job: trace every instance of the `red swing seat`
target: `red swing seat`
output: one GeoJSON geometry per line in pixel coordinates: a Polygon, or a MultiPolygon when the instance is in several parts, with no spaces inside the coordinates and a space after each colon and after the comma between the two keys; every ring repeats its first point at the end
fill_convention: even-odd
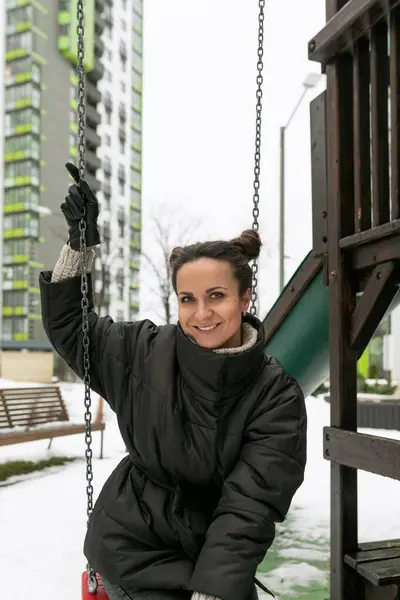
{"type": "Polygon", "coordinates": [[[90,593],[88,589],[88,574],[86,570],[82,574],[82,600],[110,600],[103,586],[100,576],[97,573],[96,576],[98,583],[98,588],[96,593],[90,593]]]}

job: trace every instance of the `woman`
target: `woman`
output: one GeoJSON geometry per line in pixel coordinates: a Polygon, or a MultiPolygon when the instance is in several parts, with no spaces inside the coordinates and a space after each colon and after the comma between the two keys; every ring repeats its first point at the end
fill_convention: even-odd
{"type": "MultiPolygon", "coordinates": [[[[172,281],[178,300],[178,325],[157,326],[149,320],[115,323],[110,316],[100,317],[94,313],[91,291],[89,316],[90,332],[91,388],[105,398],[115,413],[128,453],[104,485],[91,516],[83,550],[91,566],[102,576],[109,599],[163,600],[217,598],[224,600],[248,600],[253,593],[255,572],[275,537],[275,523],[284,520],[294,494],[303,481],[306,458],[306,411],[301,389],[277,361],[264,355],[264,332],[260,321],[247,313],[251,294],[251,270],[248,263],[259,255],[261,242],[256,232],[246,231],[238,239],[195,244],[174,250],[171,257],[172,281]]],[[[86,209],[87,247],[100,243],[97,198],[83,179],[71,187],[62,207],[69,229],[69,239],[53,272],[42,272],[40,277],[43,323],[51,344],[81,378],[83,374],[79,237],[79,220],[86,209]]],[[[78,180],[76,168],[68,165],[69,172],[78,180]]],[[[93,249],[88,249],[88,264],[93,260],[93,249]]]]}

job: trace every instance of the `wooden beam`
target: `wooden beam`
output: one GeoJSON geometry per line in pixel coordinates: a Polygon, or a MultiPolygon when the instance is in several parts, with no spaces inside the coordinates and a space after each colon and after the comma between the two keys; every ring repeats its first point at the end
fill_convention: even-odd
{"type": "Polygon", "coordinates": [[[392,10],[390,17],[390,91],[391,115],[391,219],[400,219],[400,110],[400,63],[399,59],[400,53],[400,7],[392,10]]]}
{"type": "Polygon", "coordinates": [[[347,249],[364,244],[366,244],[388,237],[392,237],[396,235],[400,236],[400,218],[365,231],[344,237],[340,241],[340,247],[343,249],[347,249]]]}
{"type": "Polygon", "coordinates": [[[372,159],[372,219],[374,228],[390,221],[389,159],[388,107],[389,62],[388,57],[388,29],[386,21],[380,20],[371,30],[370,48],[371,64],[371,137],[372,159]]]}
{"type": "Polygon", "coordinates": [[[389,261],[400,260],[400,241],[399,237],[394,237],[390,238],[383,238],[377,241],[354,248],[352,252],[352,265],[355,270],[363,270],[389,261]]]}
{"type": "Polygon", "coordinates": [[[353,73],[354,99],[354,178],[355,210],[355,228],[356,232],[367,230],[371,227],[371,169],[370,146],[370,95],[369,91],[370,79],[369,40],[363,37],[356,44],[354,50],[353,73]]]}
{"type": "Polygon", "coordinates": [[[398,290],[397,284],[399,280],[399,272],[398,265],[392,261],[375,268],[353,313],[351,325],[351,347],[357,350],[363,350],[367,345],[385,314],[398,290]]]}
{"type": "Polygon", "coordinates": [[[327,253],[327,225],[328,221],[327,204],[327,176],[326,153],[326,92],[323,92],[310,103],[310,122],[311,144],[311,170],[312,192],[312,216],[313,238],[313,255],[317,257],[321,257],[327,253]]]}
{"type": "Polygon", "coordinates": [[[363,434],[351,431],[347,431],[332,427],[325,427],[323,431],[324,439],[324,455],[325,459],[344,466],[349,467],[355,471],[357,469],[381,475],[395,479],[400,481],[400,440],[394,440],[373,435],[363,434]]]}
{"type": "MultiPolygon", "coordinates": [[[[353,69],[351,56],[342,55],[326,67],[327,83],[327,154],[328,176],[328,265],[330,281],[329,292],[330,377],[331,383],[331,426],[355,431],[357,427],[357,353],[349,346],[349,328],[356,301],[355,282],[350,269],[350,262],[340,249],[339,240],[354,233],[354,221],[353,108],[353,69]]],[[[337,462],[331,462],[331,598],[338,600],[362,600],[362,584],[354,572],[345,567],[343,555],[356,551],[358,542],[358,504],[357,473],[337,462]]],[[[342,7],[336,0],[326,0],[327,19],[342,7]]]]}
{"type": "Polygon", "coordinates": [[[327,9],[327,17],[328,21],[324,28],[315,36],[310,41],[308,45],[309,52],[308,53],[309,60],[326,64],[332,60],[336,55],[352,49],[355,41],[367,33],[372,25],[387,15],[389,10],[400,4],[400,0],[387,0],[387,2],[377,2],[377,0],[349,0],[337,13],[330,16],[327,9]]]}
{"type": "Polygon", "coordinates": [[[290,281],[276,303],[269,312],[263,323],[265,331],[265,337],[266,343],[271,340],[276,331],[289,313],[293,306],[295,305],[322,268],[322,259],[314,257],[310,254],[306,259],[301,267],[290,281]]]}

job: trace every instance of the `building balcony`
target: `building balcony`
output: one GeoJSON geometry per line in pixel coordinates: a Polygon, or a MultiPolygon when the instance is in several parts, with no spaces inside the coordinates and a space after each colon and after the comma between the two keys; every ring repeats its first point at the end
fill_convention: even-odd
{"type": "Polygon", "coordinates": [[[105,24],[106,25],[110,28],[112,28],[114,24],[114,20],[112,14],[112,12],[110,8],[108,8],[102,13],[102,17],[105,24]]]}
{"type": "Polygon", "coordinates": [[[85,175],[85,178],[87,182],[95,193],[97,193],[100,189],[100,184],[96,178],[92,173],[88,171],[85,175]]]}
{"type": "Polygon", "coordinates": [[[90,81],[86,81],[86,97],[88,104],[95,106],[101,101],[101,94],[99,90],[97,88],[95,84],[90,81]]]}
{"type": "Polygon", "coordinates": [[[112,190],[111,184],[107,181],[104,181],[103,186],[102,184],[102,189],[104,196],[106,199],[110,199],[111,198],[112,190]]]}
{"type": "Polygon", "coordinates": [[[117,218],[118,222],[123,223],[125,223],[126,219],[126,212],[124,208],[123,207],[119,207],[117,213],[117,218]]]}
{"type": "Polygon", "coordinates": [[[101,15],[101,14],[96,11],[95,18],[95,32],[97,35],[101,35],[103,33],[105,25],[104,21],[101,15]]]}
{"type": "Polygon", "coordinates": [[[105,108],[107,112],[111,112],[113,108],[113,104],[111,95],[108,93],[107,92],[104,96],[103,100],[105,108]]]}
{"type": "Polygon", "coordinates": [[[101,122],[101,116],[99,113],[93,106],[87,105],[86,108],[86,118],[87,124],[91,127],[95,129],[101,122]]]}
{"type": "Polygon", "coordinates": [[[91,128],[87,128],[86,133],[86,143],[89,150],[91,150],[95,151],[101,144],[101,140],[100,136],[96,133],[94,129],[91,128]]]}
{"type": "Polygon", "coordinates": [[[102,163],[102,168],[104,172],[107,176],[111,177],[112,173],[112,165],[111,161],[107,160],[104,160],[102,163]]]}
{"type": "Polygon", "coordinates": [[[96,170],[101,168],[101,163],[100,159],[96,156],[95,152],[91,151],[92,150],[87,149],[85,155],[87,168],[91,171],[96,171],[96,170]]]}
{"type": "Polygon", "coordinates": [[[103,78],[104,74],[104,67],[101,62],[97,59],[96,59],[92,70],[88,72],[87,76],[88,80],[94,83],[96,83],[101,79],[103,78]]]}
{"type": "Polygon", "coordinates": [[[127,115],[126,109],[124,104],[120,104],[119,109],[119,116],[121,121],[124,122],[126,121],[127,115]]]}
{"type": "Polygon", "coordinates": [[[125,42],[121,41],[120,44],[119,50],[121,58],[121,59],[125,61],[127,58],[127,48],[125,42]]]}
{"type": "Polygon", "coordinates": [[[105,46],[100,36],[95,36],[95,40],[94,44],[95,50],[95,54],[98,58],[102,57],[104,52],[105,46]]]}

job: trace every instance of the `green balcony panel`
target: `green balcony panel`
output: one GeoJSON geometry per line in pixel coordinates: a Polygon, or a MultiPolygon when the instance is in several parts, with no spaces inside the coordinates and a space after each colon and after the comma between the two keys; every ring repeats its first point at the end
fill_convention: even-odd
{"type": "Polygon", "coordinates": [[[18,202],[19,203],[6,204],[4,207],[4,213],[9,214],[7,213],[12,213],[21,212],[25,210],[25,206],[24,203],[18,202]]]}
{"type": "MultiPolygon", "coordinates": [[[[70,0],[70,8],[67,15],[64,11],[59,13],[59,24],[65,24],[70,23],[69,31],[69,35],[58,36],[58,48],[65,58],[74,64],[78,63],[77,52],[77,0],[70,0]]],[[[87,72],[89,72],[93,69],[95,56],[94,54],[95,14],[95,0],[85,0],[84,6],[85,14],[85,22],[84,27],[85,31],[84,42],[84,65],[87,72]]]]}
{"type": "Polygon", "coordinates": [[[27,52],[24,48],[21,48],[17,49],[13,49],[6,52],[6,61],[11,61],[26,56],[27,52]]]}

